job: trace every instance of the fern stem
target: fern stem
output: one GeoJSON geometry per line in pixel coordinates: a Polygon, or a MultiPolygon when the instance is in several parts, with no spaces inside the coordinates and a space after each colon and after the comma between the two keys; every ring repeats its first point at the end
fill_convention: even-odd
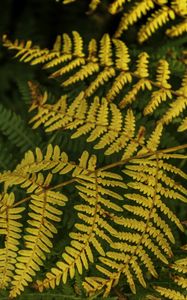
{"type": "MultiPolygon", "coordinates": [[[[76,178],[73,178],[73,179],[63,182],[54,186],[50,188],[46,188],[45,191],[47,190],[52,190],[57,189],[61,187],[72,183],[75,182],[76,178]]],[[[19,205],[28,201],[29,199],[30,201],[31,196],[28,196],[14,204],[12,207],[15,207],[19,205]]],[[[41,195],[44,191],[41,192],[37,193],[35,194],[37,195],[41,195]]]]}

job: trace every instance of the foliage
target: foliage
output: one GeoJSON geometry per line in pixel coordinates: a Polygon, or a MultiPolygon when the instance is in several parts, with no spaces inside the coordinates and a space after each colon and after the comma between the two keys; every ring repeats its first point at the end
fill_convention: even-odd
{"type": "MultiPolygon", "coordinates": [[[[145,15],[151,11],[154,10],[150,15],[146,21],[141,27],[138,33],[138,40],[140,43],[144,42],[157,30],[166,23],[171,22],[172,24],[172,20],[179,19],[180,21],[176,24],[166,30],[166,34],[170,37],[175,37],[187,32],[187,21],[186,16],[187,4],[186,0],[174,0],[170,1],[166,0],[134,0],[127,1],[132,2],[132,6],[128,6],[126,0],[115,0],[108,4],[107,2],[107,9],[109,13],[114,14],[118,13],[124,10],[125,12],[122,16],[119,24],[117,29],[115,33],[115,37],[118,38],[122,35],[123,32],[128,29],[130,25],[132,25],[145,15]],[[127,4],[127,9],[125,8],[127,4]]],[[[101,4],[101,0],[91,0],[89,5],[89,9],[88,13],[92,12],[101,4]]],[[[68,4],[76,0],[64,0],[63,3],[68,4]]]]}
{"type": "MultiPolygon", "coordinates": [[[[89,5],[88,18],[96,17],[95,22],[99,24],[97,11],[107,10],[112,14],[119,15],[119,25],[113,37],[108,33],[100,32],[99,36],[92,36],[92,31],[88,32],[86,37],[77,30],[64,32],[56,38],[51,47],[37,45],[28,38],[27,40],[10,38],[4,32],[1,45],[14,52],[15,56],[19,63],[12,62],[12,72],[16,70],[16,92],[12,93],[14,102],[10,104],[10,98],[5,91],[0,108],[0,143],[2,150],[0,154],[0,189],[0,293],[2,299],[8,298],[29,299],[34,296],[38,299],[129,299],[167,299],[178,300],[187,299],[187,284],[186,231],[187,175],[186,171],[187,89],[186,54],[186,37],[177,37],[186,31],[187,1],[152,0],[132,1],[100,1],[92,0],[89,5]],[[171,41],[165,37],[165,44],[155,38],[146,46],[139,45],[129,38],[123,39],[122,33],[132,25],[140,43],[150,38],[157,29],[170,20],[176,19],[166,31],[167,35],[177,40],[171,41]],[[151,13],[147,20],[142,16],[151,13]],[[123,7],[127,9],[122,17],[123,7]],[[23,101],[19,102],[20,94],[23,101]]],[[[64,1],[75,12],[82,4],[72,1],[64,1]]],[[[10,61],[4,68],[5,78],[11,78],[10,61]]],[[[50,0],[49,8],[68,7],[50,0]]],[[[14,85],[7,87],[11,92],[14,85]]],[[[158,39],[163,35],[159,30],[158,39]]]]}

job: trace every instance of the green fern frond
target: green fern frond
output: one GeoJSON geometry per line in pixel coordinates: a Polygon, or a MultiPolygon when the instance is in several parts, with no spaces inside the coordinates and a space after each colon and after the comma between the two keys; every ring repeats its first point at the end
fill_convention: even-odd
{"type": "Polygon", "coordinates": [[[27,123],[23,121],[21,117],[14,112],[6,108],[4,105],[0,104],[0,132],[5,136],[6,136],[11,143],[16,146],[22,151],[20,152],[25,152],[26,150],[35,148],[36,146],[36,137],[34,133],[32,131],[26,124],[27,123]]]}
{"type": "Polygon", "coordinates": [[[14,164],[14,161],[13,156],[11,152],[9,147],[6,146],[8,146],[3,140],[1,141],[0,142],[0,168],[1,172],[3,170],[7,170],[12,168],[14,164]]]}

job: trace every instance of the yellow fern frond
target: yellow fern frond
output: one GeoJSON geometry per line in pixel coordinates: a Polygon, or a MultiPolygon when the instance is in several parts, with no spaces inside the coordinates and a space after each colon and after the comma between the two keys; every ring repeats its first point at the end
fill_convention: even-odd
{"type": "MultiPolygon", "coordinates": [[[[172,274],[173,284],[172,289],[169,287],[168,289],[167,287],[155,286],[155,290],[159,292],[161,294],[159,295],[164,295],[164,296],[174,300],[177,299],[187,299],[186,293],[187,289],[187,277],[186,279],[187,271],[187,258],[185,257],[175,261],[170,267],[174,270],[174,274],[172,274]],[[178,291],[178,289],[180,286],[180,291],[178,291]]],[[[185,251],[186,249],[186,245],[182,247],[180,248],[183,248],[185,251]]]]}
{"type": "Polygon", "coordinates": [[[43,123],[47,132],[57,130],[61,128],[65,129],[74,130],[74,133],[72,133],[71,138],[77,138],[88,133],[87,142],[93,142],[97,140],[97,142],[94,147],[96,149],[106,148],[105,153],[107,155],[123,150],[123,159],[131,156],[141,147],[139,154],[154,152],[158,147],[162,133],[163,126],[163,122],[158,122],[146,143],[144,135],[145,131],[145,128],[140,127],[138,132],[135,136],[135,120],[132,111],[128,109],[126,116],[122,118],[122,114],[115,104],[109,103],[103,98],[101,101],[96,97],[89,108],[83,93],[81,93],[68,108],[66,104],[66,97],[62,97],[55,105],[45,104],[40,108],[38,108],[38,113],[30,121],[35,123],[33,127],[34,129],[43,123]]]}
{"type": "Polygon", "coordinates": [[[147,90],[151,89],[151,85],[149,80],[145,79],[140,79],[139,81],[132,86],[132,88],[125,96],[121,101],[119,104],[120,108],[124,108],[126,106],[130,104],[134,101],[135,101],[138,93],[142,90],[149,89],[147,90]]]}
{"type": "Polygon", "coordinates": [[[178,14],[181,16],[186,16],[187,14],[187,1],[185,0],[172,0],[172,6],[173,8],[177,13],[178,14]]]}
{"type": "Polygon", "coordinates": [[[142,43],[148,39],[158,28],[169,21],[169,19],[173,19],[175,18],[175,14],[174,11],[167,6],[164,6],[160,9],[150,17],[147,23],[141,27],[140,31],[138,33],[138,40],[141,44],[142,43]]]}
{"type": "MultiPolygon", "coordinates": [[[[61,39],[61,36],[58,36],[54,44],[53,49],[56,50],[56,45],[57,41],[62,43],[62,50],[58,48],[56,57],[52,58],[49,62],[44,65],[44,69],[47,69],[55,66],[61,63],[67,62],[68,61],[72,59],[72,51],[73,53],[72,46],[72,41],[68,35],[67,34],[63,34],[61,39]]],[[[35,64],[40,63],[39,61],[35,62],[32,63],[35,64]]],[[[52,51],[53,53],[53,50],[52,51]]]]}
{"type": "Polygon", "coordinates": [[[182,122],[180,126],[178,127],[178,131],[182,131],[187,130],[187,116],[182,122]]]}
{"type": "Polygon", "coordinates": [[[101,2],[101,0],[91,0],[90,4],[89,5],[89,9],[88,13],[93,11],[97,9],[98,6],[101,2]]]}
{"type": "Polygon", "coordinates": [[[155,290],[159,292],[161,296],[163,296],[167,298],[167,299],[176,300],[187,300],[187,297],[183,295],[183,294],[178,291],[173,290],[168,288],[160,287],[155,287],[155,290]]]}
{"type": "MultiPolygon", "coordinates": [[[[169,80],[170,72],[167,60],[160,60],[157,69],[156,79],[150,79],[149,68],[149,55],[145,52],[140,53],[137,60],[137,65],[135,71],[132,64],[132,71],[130,68],[130,58],[127,47],[124,42],[117,39],[111,39],[108,34],[103,35],[97,50],[97,42],[93,38],[88,44],[87,49],[83,50],[83,40],[77,32],[73,32],[73,39],[67,34],[63,34],[63,42],[60,36],[54,44],[53,50],[48,50],[48,58],[46,62],[40,61],[40,54],[36,59],[31,57],[30,63],[35,64],[42,63],[44,68],[49,68],[57,66],[57,70],[52,73],[51,78],[62,76],[62,86],[66,87],[83,81],[87,83],[84,89],[84,96],[86,99],[92,97],[95,92],[102,91],[103,96],[110,102],[117,100],[120,108],[124,108],[129,105],[137,99],[140,92],[145,90],[150,95],[150,99],[147,104],[144,110],[145,115],[153,113],[160,104],[168,99],[180,96],[182,92],[185,96],[185,76],[180,90],[173,90],[169,80]],[[50,57],[51,53],[56,53],[54,58],[50,57]],[[124,90],[127,85],[127,91],[124,90]],[[62,47],[60,46],[62,42],[62,47]]],[[[20,51],[19,42],[11,43],[6,37],[4,40],[4,46],[17,51],[22,58],[21,51],[29,58],[30,56],[30,49],[22,42],[20,51]]],[[[46,110],[43,109],[43,105],[46,101],[46,94],[42,96],[40,92],[37,97],[30,109],[31,110],[38,106],[40,109],[41,118],[46,121],[48,108],[45,106],[46,110]]],[[[65,106],[65,96],[56,105],[55,110],[64,102],[65,106]]],[[[179,114],[183,109],[180,108],[179,114]]],[[[39,120],[36,127],[40,124],[39,120]]],[[[51,118],[53,114],[51,111],[51,118]]]]}
{"type": "MultiPolygon", "coordinates": [[[[177,189],[177,183],[170,179],[166,172],[166,168],[170,169],[163,163],[156,154],[150,159],[133,159],[130,164],[126,165],[126,169],[122,172],[134,180],[127,184],[131,192],[124,195],[126,203],[122,207],[132,215],[132,219],[128,217],[127,218],[117,217],[113,219],[118,225],[133,229],[129,232],[128,230],[118,231],[118,241],[114,241],[111,245],[111,250],[105,253],[105,257],[100,257],[101,266],[97,264],[97,268],[106,278],[95,277],[87,278],[83,285],[87,291],[91,296],[96,290],[101,290],[105,287],[105,297],[109,294],[111,287],[118,283],[119,277],[123,274],[130,286],[132,293],[136,293],[136,289],[134,280],[135,276],[142,286],[146,285],[144,278],[144,274],[142,266],[145,266],[154,277],[158,277],[152,259],[152,255],[166,264],[168,264],[168,257],[172,257],[172,251],[170,245],[170,241],[174,242],[174,238],[170,228],[167,225],[165,217],[172,221],[182,230],[184,229],[179,220],[167,206],[164,202],[164,198],[171,197],[175,199],[174,190],[177,189]],[[162,183],[171,185],[170,192],[163,193],[162,183]],[[134,216],[138,216],[137,222],[134,222],[134,216]],[[138,190],[138,193],[134,193],[133,190],[138,190]],[[144,165],[146,162],[146,169],[144,165]],[[149,249],[149,255],[147,251],[149,249]]],[[[178,197],[181,193],[181,200],[183,200],[183,194],[186,195],[186,188],[179,187],[178,197]]],[[[185,285],[185,281],[181,279],[180,283],[185,285]]],[[[173,299],[180,299],[178,298],[170,298],[173,299]]],[[[167,295],[161,293],[161,295],[167,295]]]]}
{"type": "MultiPolygon", "coordinates": [[[[82,223],[76,223],[75,226],[79,232],[71,232],[70,236],[72,239],[71,244],[65,248],[65,252],[62,254],[63,262],[61,261],[57,262],[57,268],[52,268],[50,272],[46,274],[46,278],[42,281],[37,281],[38,288],[41,292],[45,288],[52,287],[59,284],[61,280],[66,283],[68,275],[73,278],[75,274],[75,270],[76,268],[81,275],[83,268],[88,269],[88,265],[94,261],[92,249],[95,248],[100,255],[104,256],[105,252],[101,244],[101,240],[105,241],[110,245],[112,241],[110,237],[117,234],[116,230],[110,226],[108,222],[102,217],[104,216],[103,212],[107,213],[107,210],[122,211],[122,209],[118,204],[114,203],[114,199],[122,200],[121,196],[109,189],[109,187],[113,186],[124,188],[127,186],[121,182],[121,176],[108,172],[97,171],[92,173],[89,177],[83,173],[75,173],[77,183],[79,184],[75,187],[79,190],[79,194],[84,201],[83,204],[75,205],[75,208],[78,212],[78,216],[81,222],[82,223]],[[109,194],[113,198],[111,202],[108,198],[109,194]]],[[[88,154],[86,151],[80,160],[80,165],[86,167],[85,162],[88,165],[93,158],[89,158],[88,154]]],[[[94,164],[93,171],[94,171],[96,160],[94,164]]]]}
{"type": "Polygon", "coordinates": [[[170,73],[169,66],[168,62],[164,60],[160,60],[159,63],[157,71],[156,84],[158,86],[159,90],[154,91],[152,94],[151,99],[148,104],[144,109],[144,115],[146,115],[153,112],[157,107],[162,102],[167,100],[167,98],[171,99],[173,95],[172,96],[171,90],[171,86],[168,82],[169,77],[170,73]]]}
{"type": "MultiPolygon", "coordinates": [[[[138,33],[138,39],[140,43],[146,41],[152,34],[166,23],[172,23],[173,20],[177,18],[179,19],[183,18],[185,20],[171,27],[171,28],[166,30],[166,34],[171,37],[176,37],[187,31],[186,27],[187,5],[187,0],[174,0],[170,1],[166,0],[128,0],[130,1],[122,0],[113,0],[112,3],[105,3],[106,8],[110,14],[116,14],[124,11],[118,27],[115,33],[115,38],[120,38],[124,31],[128,29],[130,25],[136,24],[138,20],[143,18],[146,15],[148,15],[148,22],[143,20],[143,24],[138,33]],[[131,1],[130,5],[126,4],[131,1]]],[[[101,4],[101,0],[90,0],[88,13],[92,12],[101,4]]],[[[76,0],[66,0],[62,3],[67,4],[76,0]]]]}
{"type": "Polygon", "coordinates": [[[184,111],[187,105],[187,75],[186,73],[182,81],[182,83],[180,89],[176,91],[177,96],[176,100],[171,103],[169,108],[161,119],[160,121],[164,124],[165,123],[167,124],[173,120],[173,118],[177,117],[180,113],[184,111]]]}
{"type": "Polygon", "coordinates": [[[18,247],[19,243],[19,239],[21,238],[21,229],[22,225],[19,220],[21,217],[20,213],[26,209],[23,207],[12,207],[15,202],[15,197],[13,193],[9,194],[5,194],[0,196],[0,233],[4,238],[4,247],[0,249],[0,289],[6,289],[9,284],[14,276],[14,272],[16,261],[17,253],[19,249],[18,247]]]}
{"type": "Polygon", "coordinates": [[[33,46],[32,48],[32,41],[27,41],[26,43],[22,42],[20,42],[17,40],[13,43],[9,40],[8,40],[6,34],[5,36],[4,34],[3,39],[4,46],[10,49],[16,50],[17,52],[16,57],[20,57],[20,61],[29,62],[33,63],[31,62],[36,59],[37,59],[38,62],[38,57],[42,58],[41,59],[40,63],[44,63],[45,62],[49,59],[52,59],[56,54],[56,52],[55,52],[51,55],[50,51],[47,49],[41,49],[37,46],[33,46]]]}
{"type": "Polygon", "coordinates": [[[171,28],[166,31],[166,34],[170,37],[177,37],[187,32],[187,20],[184,20],[184,21],[176,25],[171,27],[171,28]]]}
{"type": "Polygon", "coordinates": [[[116,0],[114,1],[109,5],[108,10],[111,14],[115,14],[121,10],[123,6],[123,4],[127,1],[125,0],[116,0]]]}
{"type": "MultiPolygon", "coordinates": [[[[19,201],[20,204],[29,199],[28,225],[23,238],[25,242],[22,248],[18,252],[15,263],[15,274],[11,282],[10,297],[17,297],[33,279],[44,263],[46,256],[53,246],[52,240],[57,231],[55,223],[60,221],[63,212],[62,207],[67,203],[67,198],[62,191],[63,186],[74,182],[80,200],[73,206],[77,214],[77,219],[74,225],[74,229],[70,234],[71,242],[63,249],[62,258],[45,276],[44,280],[37,280],[37,288],[41,291],[49,287],[54,288],[62,282],[66,283],[69,277],[74,278],[76,270],[82,275],[84,269],[89,269],[90,264],[94,263],[96,250],[100,256],[96,267],[106,278],[94,277],[86,278],[84,286],[90,296],[100,289],[105,289],[104,296],[107,296],[113,286],[117,284],[121,275],[125,277],[133,293],[136,292],[136,279],[144,288],[146,285],[145,268],[156,278],[155,258],[166,264],[172,255],[171,243],[175,241],[171,228],[167,223],[173,222],[182,231],[183,227],[178,218],[167,206],[167,199],[179,199],[186,202],[187,189],[169,176],[173,173],[187,180],[187,175],[176,167],[166,162],[170,158],[181,159],[185,156],[181,154],[174,154],[157,150],[159,137],[154,142],[155,136],[159,136],[163,126],[159,123],[145,145],[151,149],[152,153],[137,154],[133,157],[125,161],[121,161],[97,168],[97,155],[91,155],[85,150],[77,163],[69,161],[67,154],[61,151],[59,146],[48,145],[45,155],[40,149],[36,148],[35,153],[28,151],[22,161],[17,165],[13,171],[8,171],[0,174],[0,180],[4,183],[6,189],[12,188],[13,185],[17,185],[31,196],[19,201]],[[53,184],[53,174],[60,174],[63,181],[55,186],[53,184]],[[119,170],[112,172],[107,169],[125,165],[123,172],[119,170]],[[60,192],[53,191],[56,188],[61,188],[60,192]],[[123,196],[123,191],[128,188],[127,192],[123,196]]],[[[95,103],[96,109],[92,104],[92,112],[98,109],[98,117],[101,122],[107,123],[108,107],[113,115],[110,130],[114,130],[114,124],[118,124],[120,129],[133,137],[135,121],[131,110],[127,111],[124,128],[120,113],[115,104],[109,105],[106,101],[101,105],[96,97],[95,103]]],[[[18,218],[23,209],[11,202],[10,212],[18,218]]],[[[3,213],[0,219],[1,233],[6,234],[6,228],[1,221],[7,211],[3,205],[3,213]]],[[[141,131],[134,139],[134,144],[141,140],[141,131]]],[[[179,285],[185,286],[185,280],[181,277],[178,281],[179,285]]],[[[4,256],[4,250],[1,250],[0,267],[4,256]]],[[[100,144],[109,142],[106,130],[106,140],[102,140],[100,144]]],[[[18,232],[13,221],[14,231],[18,232]]],[[[12,261],[8,270],[12,269],[12,261]]],[[[5,198],[10,199],[7,193],[5,198]]],[[[15,247],[12,251],[18,251],[15,247]]]]}
{"type": "Polygon", "coordinates": [[[137,20],[147,13],[150,10],[154,8],[154,1],[150,0],[143,0],[135,4],[129,12],[124,14],[121,20],[117,30],[115,33],[115,37],[118,38],[120,37],[124,30],[125,30],[131,25],[137,22],[137,20]]]}
{"type": "Polygon", "coordinates": [[[82,97],[83,93],[77,97],[77,99],[67,108],[64,100],[61,103],[61,99],[57,102],[56,106],[47,104],[45,109],[42,107],[42,115],[39,107],[38,114],[30,122],[35,122],[34,129],[43,123],[46,128],[46,131],[52,131],[60,129],[58,128],[74,129],[75,133],[72,134],[71,138],[77,138],[82,135],[89,134],[87,141],[92,142],[99,138],[99,140],[94,147],[95,149],[99,149],[107,147],[105,154],[110,155],[121,150],[126,151],[123,153],[132,153],[138,149],[139,145],[143,145],[143,141],[139,140],[139,135],[134,136],[135,130],[135,119],[131,110],[128,110],[125,119],[122,118],[122,114],[115,104],[110,104],[104,99],[100,100],[96,97],[89,109],[86,102],[82,97]],[[126,148],[129,142],[133,142],[131,146],[129,143],[131,150],[126,148]],[[111,119],[109,119],[109,113],[111,113],[111,119]],[[62,103],[62,107],[60,110],[59,108],[62,103]]]}
{"type": "Polygon", "coordinates": [[[121,101],[119,104],[120,108],[124,108],[126,105],[131,104],[134,100],[135,102],[136,97],[140,90],[142,90],[146,89],[150,90],[152,89],[152,85],[151,82],[147,77],[149,77],[148,65],[149,61],[149,57],[147,53],[146,52],[142,52],[139,56],[137,62],[137,67],[135,72],[134,73],[135,76],[138,77],[139,80],[133,85],[131,90],[125,96],[121,101]]]}
{"type": "Polygon", "coordinates": [[[10,293],[10,297],[14,297],[19,294],[24,288],[26,286],[32,281],[32,277],[36,275],[36,272],[40,270],[40,266],[43,265],[44,261],[46,257],[45,253],[49,253],[53,245],[52,244],[51,239],[57,231],[52,222],[58,222],[62,219],[59,217],[62,213],[62,211],[56,208],[53,204],[57,204],[64,207],[64,201],[68,201],[67,200],[66,196],[60,193],[56,193],[52,191],[45,191],[42,193],[38,194],[32,194],[30,204],[29,204],[31,211],[29,214],[30,219],[28,220],[28,224],[32,226],[25,228],[28,234],[24,235],[25,243],[25,248],[19,251],[19,254],[17,258],[17,262],[15,266],[15,272],[16,274],[12,282],[12,287],[10,293]]]}

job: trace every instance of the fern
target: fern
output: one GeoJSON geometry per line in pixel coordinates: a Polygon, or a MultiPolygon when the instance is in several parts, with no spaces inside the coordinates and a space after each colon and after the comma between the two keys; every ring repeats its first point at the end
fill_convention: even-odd
{"type": "MultiPolygon", "coordinates": [[[[104,295],[108,294],[113,284],[115,285],[119,279],[120,274],[124,274],[133,292],[136,292],[132,274],[135,270],[135,275],[144,287],[143,271],[140,262],[150,271],[153,276],[157,276],[151,256],[153,255],[164,262],[168,263],[166,256],[171,256],[172,254],[169,242],[174,242],[174,238],[165,220],[157,213],[158,209],[182,230],[184,230],[179,220],[163,202],[165,198],[177,199],[186,202],[186,189],[168,177],[167,172],[173,172],[180,176],[187,178],[186,174],[164,161],[172,157],[180,158],[184,157],[179,155],[165,154],[161,151],[151,155],[147,153],[143,154],[143,159],[141,153],[131,159],[121,160],[117,163],[96,169],[96,156],[89,157],[88,153],[84,151],[77,166],[74,162],[69,162],[66,154],[60,151],[58,146],[53,147],[49,144],[45,157],[38,147],[35,155],[30,151],[25,154],[25,158],[17,166],[14,171],[1,173],[0,181],[4,182],[6,191],[14,185],[18,185],[31,195],[15,204],[11,203],[10,208],[14,210],[15,206],[28,200],[30,209],[27,230],[28,234],[24,235],[25,247],[19,251],[15,265],[15,274],[9,296],[14,297],[20,293],[40,268],[46,258],[45,253],[50,251],[52,244],[50,240],[56,232],[54,222],[60,221],[59,215],[63,212],[54,206],[63,206],[67,198],[62,192],[55,192],[51,189],[62,187],[74,181],[79,195],[83,202],[74,207],[81,222],[75,224],[76,231],[70,233],[71,242],[62,255],[64,261],[57,262],[57,267],[48,272],[44,281],[37,281],[38,290],[42,291],[44,287],[54,287],[59,284],[61,280],[65,283],[68,277],[74,278],[76,268],[81,275],[83,267],[88,269],[89,263],[94,263],[93,248],[100,254],[100,261],[116,271],[112,272],[99,265],[97,267],[108,279],[101,278],[95,279],[87,278],[84,286],[90,294],[99,289],[108,286],[104,295]],[[122,165],[127,161],[131,162],[123,172],[133,180],[127,184],[123,183],[121,175],[106,170],[118,165],[122,165]],[[54,174],[64,175],[73,171],[71,179],[52,187],[51,182],[54,174]],[[115,191],[116,187],[127,188],[134,190],[138,189],[142,195],[134,193],[122,195],[115,191]],[[129,211],[143,220],[138,220],[122,217],[121,212],[129,211]],[[130,228],[132,233],[116,231],[114,226],[109,225],[111,221],[123,228],[130,228]],[[111,247],[111,251],[105,251],[102,244],[102,240],[111,247]],[[46,169],[47,173],[46,179],[42,174],[46,169]],[[145,249],[149,249],[151,255],[147,254],[145,249]],[[130,203],[123,204],[123,199],[130,203]],[[110,222],[105,219],[108,214],[110,222]],[[151,239],[157,237],[155,242],[151,239]],[[148,175],[151,171],[152,177],[148,175]],[[132,206],[131,201],[134,201],[132,206]],[[153,222],[155,227],[152,227],[153,222]]],[[[20,213],[21,209],[15,209],[15,213],[20,213]]],[[[1,252],[1,261],[5,258],[1,252]]],[[[16,247],[11,251],[17,251],[16,247]]],[[[19,234],[15,239],[20,238],[19,234]]]]}
{"type": "Polygon", "coordinates": [[[15,197],[13,193],[8,194],[1,195],[0,212],[1,212],[0,223],[0,232],[5,238],[5,243],[4,248],[1,248],[0,253],[0,268],[1,272],[0,279],[0,289],[6,288],[11,281],[11,279],[13,276],[14,266],[16,262],[16,258],[18,249],[19,240],[21,237],[21,231],[20,227],[22,227],[21,223],[14,219],[20,219],[21,217],[20,213],[24,211],[24,207],[11,208],[15,201],[15,197]]]}
{"type": "MultiPolygon", "coordinates": [[[[176,18],[179,20],[184,17],[184,20],[166,30],[166,34],[170,37],[177,37],[182,34],[187,32],[187,25],[186,21],[187,9],[187,4],[186,0],[174,0],[174,1],[162,0],[155,1],[151,0],[129,0],[132,4],[126,8],[127,0],[116,0],[107,6],[109,13],[115,14],[123,10],[123,4],[125,13],[123,14],[118,27],[115,33],[115,38],[120,38],[124,31],[128,29],[130,25],[137,23],[137,21],[145,15],[147,15],[150,11],[154,10],[148,18],[144,25],[143,24],[138,32],[138,40],[140,43],[144,42],[156,31],[166,23],[170,22],[176,18]]],[[[91,0],[89,5],[89,9],[88,13],[94,11],[102,1],[98,0],[91,0]]],[[[62,3],[67,4],[76,0],[64,0],[62,3]]]]}
{"type": "MultiPolygon", "coordinates": [[[[187,288],[187,280],[186,276],[187,272],[187,261],[186,257],[184,258],[178,259],[175,263],[171,265],[171,269],[172,269],[179,274],[173,274],[173,285],[175,286],[175,290],[172,286],[172,288],[163,287],[159,286],[155,286],[156,291],[158,291],[161,296],[167,297],[167,299],[171,299],[174,300],[179,299],[184,300],[187,298],[186,294],[187,288]],[[180,287],[183,289],[178,290],[179,288],[180,287]]],[[[185,251],[187,249],[186,245],[182,247],[185,251]]]]}
{"type": "MultiPolygon", "coordinates": [[[[4,34],[2,44],[9,50],[13,50],[17,59],[33,66],[38,65],[44,69],[51,80],[36,75],[29,76],[27,85],[22,75],[16,80],[24,105],[10,107],[4,100],[0,106],[0,146],[4,148],[0,153],[0,165],[3,170],[0,174],[0,289],[1,297],[28,299],[34,296],[43,299],[130,299],[155,300],[168,299],[177,300],[186,299],[187,293],[185,245],[179,252],[180,242],[186,235],[185,211],[187,202],[186,171],[187,147],[185,133],[180,134],[187,129],[186,109],[187,103],[187,85],[185,37],[169,42],[155,54],[152,44],[140,47],[120,39],[124,31],[132,25],[140,24],[138,39],[141,44],[160,28],[165,26],[167,36],[176,37],[186,32],[187,1],[147,0],[134,1],[116,0],[110,1],[90,0],[88,4],[88,19],[100,18],[100,14],[106,9],[112,14],[125,12],[120,21],[113,38],[107,33],[97,39],[90,37],[86,43],[78,31],[57,36],[52,49],[37,47],[30,39],[26,42],[17,39],[13,42],[4,34]],[[98,7],[98,14],[92,14],[98,7]],[[41,78],[41,84],[35,78],[41,78]],[[20,109],[20,114],[15,113],[20,109]]],[[[65,5],[74,0],[64,0],[65,5]]]]}
{"type": "Polygon", "coordinates": [[[0,147],[1,151],[0,152],[0,167],[1,171],[4,170],[11,169],[11,167],[12,167],[14,163],[13,161],[13,157],[12,153],[9,152],[10,150],[2,139],[0,143],[0,147]]]}
{"type": "MultiPolygon", "coordinates": [[[[180,89],[174,90],[169,82],[170,76],[170,71],[168,62],[162,59],[158,62],[156,80],[149,79],[149,55],[145,52],[140,53],[137,60],[136,71],[129,71],[130,57],[126,45],[121,41],[117,39],[111,40],[108,35],[104,35],[100,42],[100,48],[97,55],[96,44],[96,40],[91,40],[88,46],[88,53],[86,59],[86,54],[83,50],[83,43],[82,39],[77,32],[73,32],[73,42],[67,34],[63,35],[63,42],[62,51],[44,49],[44,50],[34,47],[28,49],[28,43],[18,42],[12,43],[4,37],[4,46],[17,51],[16,56],[21,56],[21,60],[28,61],[32,64],[44,63],[44,68],[53,67],[64,62],[66,66],[63,66],[58,70],[52,73],[51,77],[58,77],[70,72],[69,78],[63,81],[62,85],[65,87],[74,84],[78,81],[82,81],[86,79],[93,79],[84,90],[84,96],[86,99],[93,96],[97,90],[105,85],[107,88],[104,96],[108,102],[113,102],[116,98],[119,102],[119,108],[123,108],[133,103],[138,97],[140,91],[148,91],[151,98],[144,109],[144,115],[152,114],[161,103],[173,99],[177,99],[171,103],[167,111],[159,122],[168,124],[186,108],[186,75],[184,75],[180,89]],[[114,46],[115,59],[112,58],[112,43],[114,46]],[[127,85],[131,87],[124,95],[124,89],[127,85]],[[71,50],[72,42],[75,50],[71,50]],[[92,74],[98,73],[94,79],[92,74]],[[37,58],[34,54],[37,48],[37,58]],[[107,84],[110,80],[110,86],[107,84]],[[44,62],[49,61],[48,64],[44,62]]],[[[53,49],[56,49],[57,45],[61,45],[61,38],[58,37],[53,49]]],[[[57,106],[62,104],[58,103],[57,106]]]]}
{"type": "Polygon", "coordinates": [[[4,107],[1,103],[0,108],[0,132],[9,139],[10,142],[15,146],[16,146],[23,152],[30,148],[35,148],[36,145],[34,141],[35,137],[35,136],[28,126],[27,128],[20,116],[4,107]]]}

